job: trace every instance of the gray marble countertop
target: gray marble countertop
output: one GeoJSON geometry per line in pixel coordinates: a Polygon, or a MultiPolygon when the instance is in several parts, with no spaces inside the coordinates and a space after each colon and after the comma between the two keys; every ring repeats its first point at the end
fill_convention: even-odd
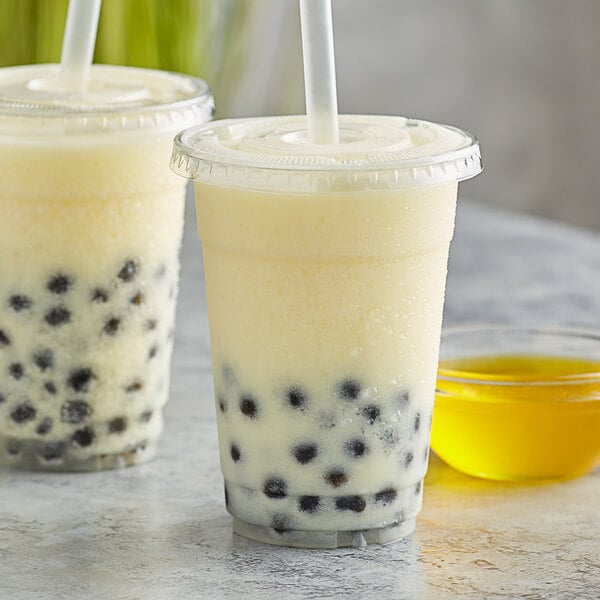
{"type": "MultiPolygon", "coordinates": [[[[218,457],[200,247],[194,228],[193,208],[189,202],[171,396],[167,411],[167,425],[157,459],[147,465],[120,471],[75,475],[22,473],[0,470],[0,600],[93,598],[102,599],[320,599],[325,598],[379,600],[467,598],[592,599],[600,598],[600,471],[570,482],[525,485],[492,483],[460,475],[433,456],[424,491],[424,505],[413,537],[391,546],[331,551],[310,551],[272,547],[248,541],[231,533],[231,520],[224,507],[218,457]]],[[[462,202],[451,256],[445,324],[479,321],[566,324],[600,328],[600,236],[527,217],[492,211],[462,202]]]]}

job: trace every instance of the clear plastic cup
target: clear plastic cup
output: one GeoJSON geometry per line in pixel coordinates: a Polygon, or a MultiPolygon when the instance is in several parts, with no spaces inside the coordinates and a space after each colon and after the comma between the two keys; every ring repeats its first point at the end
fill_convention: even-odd
{"type": "Polygon", "coordinates": [[[171,168],[195,182],[198,225],[203,247],[221,461],[227,508],[234,518],[234,530],[244,536],[272,544],[324,548],[391,542],[412,533],[422,500],[422,481],[426,472],[449,244],[453,233],[458,182],[482,170],[478,145],[470,135],[450,127],[396,117],[341,116],[339,145],[309,145],[304,116],[221,121],[185,131],[176,138],[171,168]]]}
{"type": "Polygon", "coordinates": [[[153,455],[163,426],[162,408],[168,398],[170,361],[179,270],[178,255],[182,233],[185,183],[169,171],[168,163],[173,135],[182,128],[210,120],[214,104],[208,86],[198,79],[171,73],[123,67],[93,65],[86,95],[61,93],[58,65],[36,65],[0,69],[0,332],[0,463],[24,469],[78,471],[121,467],[145,461],[153,455]]]}

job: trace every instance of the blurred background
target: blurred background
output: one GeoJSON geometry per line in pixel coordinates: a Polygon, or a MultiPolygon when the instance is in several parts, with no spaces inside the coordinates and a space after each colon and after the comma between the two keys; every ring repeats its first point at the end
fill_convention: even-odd
{"type": "MultiPolygon", "coordinates": [[[[480,139],[486,168],[483,174],[464,185],[463,195],[487,205],[527,212],[600,231],[600,0],[333,0],[339,104],[340,112],[398,114],[458,125],[475,133],[480,139]]],[[[177,70],[206,78],[214,89],[219,117],[295,113],[304,111],[298,0],[104,0],[95,61],[177,70]]],[[[58,62],[66,12],[67,0],[0,0],[0,66],[36,62],[58,62]]]]}

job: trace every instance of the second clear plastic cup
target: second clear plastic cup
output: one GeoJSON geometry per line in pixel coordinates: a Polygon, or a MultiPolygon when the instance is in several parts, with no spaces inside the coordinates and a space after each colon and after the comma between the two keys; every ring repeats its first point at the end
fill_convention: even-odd
{"type": "Polygon", "coordinates": [[[198,224],[203,247],[221,460],[227,507],[234,518],[234,530],[244,536],[272,544],[324,548],[391,542],[412,533],[421,504],[427,461],[449,243],[453,233],[458,182],[480,172],[479,146],[471,136],[454,128],[396,117],[341,116],[339,145],[315,146],[308,143],[305,116],[224,121],[188,130],[177,137],[171,168],[195,181],[198,224]]]}

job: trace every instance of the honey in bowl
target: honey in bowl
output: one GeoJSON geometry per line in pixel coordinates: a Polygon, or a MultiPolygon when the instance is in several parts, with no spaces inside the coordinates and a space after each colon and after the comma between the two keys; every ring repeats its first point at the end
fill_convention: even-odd
{"type": "Polygon", "coordinates": [[[431,439],[432,448],[440,458],[456,469],[469,475],[496,480],[518,480],[575,477],[591,471],[600,462],[600,360],[563,356],[536,354],[488,354],[463,358],[444,358],[443,353],[438,372],[437,388],[431,439]]]}

